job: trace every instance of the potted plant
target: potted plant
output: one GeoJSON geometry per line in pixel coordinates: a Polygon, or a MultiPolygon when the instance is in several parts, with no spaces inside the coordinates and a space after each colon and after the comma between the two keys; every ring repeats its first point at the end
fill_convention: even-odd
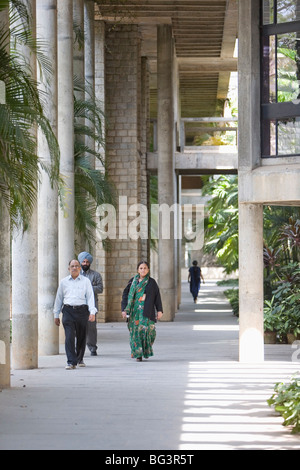
{"type": "Polygon", "coordinates": [[[295,284],[291,282],[285,282],[278,287],[274,293],[275,303],[280,309],[280,322],[281,324],[280,331],[282,335],[286,335],[287,337],[288,344],[292,344],[296,339],[300,339],[300,298],[299,285],[295,284]]]}
{"type": "Polygon", "coordinates": [[[295,376],[291,378],[290,382],[284,383],[277,383],[274,389],[274,393],[267,402],[269,406],[274,406],[275,410],[281,414],[284,419],[283,426],[291,426],[291,430],[293,434],[300,433],[300,377],[298,372],[295,376]]]}
{"type": "Polygon", "coordinates": [[[293,311],[295,310],[291,310],[284,314],[283,321],[283,329],[285,332],[287,336],[287,340],[288,344],[291,344],[296,340],[300,339],[300,317],[299,312],[293,311]]]}
{"type": "Polygon", "coordinates": [[[281,310],[280,306],[275,304],[275,300],[274,295],[270,301],[265,299],[264,306],[264,340],[265,344],[275,344],[277,339],[277,334],[281,327],[281,315],[280,317],[281,310]]]}

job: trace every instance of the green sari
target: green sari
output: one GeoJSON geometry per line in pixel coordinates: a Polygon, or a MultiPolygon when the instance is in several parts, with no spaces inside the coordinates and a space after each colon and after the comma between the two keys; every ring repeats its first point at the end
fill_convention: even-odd
{"type": "Polygon", "coordinates": [[[125,310],[129,316],[128,327],[130,335],[131,358],[140,358],[143,356],[146,358],[153,356],[153,351],[152,347],[156,337],[155,322],[143,316],[144,306],[145,301],[144,292],[149,279],[149,274],[147,274],[143,280],[139,282],[139,273],[134,278],[129,293],[127,306],[125,310]]]}

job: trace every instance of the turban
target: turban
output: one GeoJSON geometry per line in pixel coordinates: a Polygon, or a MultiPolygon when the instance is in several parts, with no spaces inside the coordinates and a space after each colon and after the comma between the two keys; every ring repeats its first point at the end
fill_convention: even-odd
{"type": "Polygon", "coordinates": [[[92,264],[93,260],[93,258],[91,254],[87,252],[81,252],[78,256],[78,261],[79,261],[81,265],[84,259],[87,259],[90,264],[92,264]]]}

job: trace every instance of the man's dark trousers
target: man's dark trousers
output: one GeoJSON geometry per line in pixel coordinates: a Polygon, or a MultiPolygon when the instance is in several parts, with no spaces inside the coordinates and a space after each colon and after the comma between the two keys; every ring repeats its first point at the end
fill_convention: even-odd
{"type": "Polygon", "coordinates": [[[75,366],[83,360],[86,346],[86,339],[87,327],[89,316],[88,305],[75,306],[65,305],[62,310],[63,316],[62,321],[65,332],[65,346],[68,364],[75,366]]]}

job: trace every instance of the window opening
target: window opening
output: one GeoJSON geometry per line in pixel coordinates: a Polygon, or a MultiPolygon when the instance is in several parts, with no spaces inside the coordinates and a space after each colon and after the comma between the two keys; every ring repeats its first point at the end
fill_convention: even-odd
{"type": "Polygon", "coordinates": [[[262,61],[262,108],[261,112],[262,128],[262,157],[295,156],[300,156],[300,0],[262,0],[262,25],[261,29],[262,61]]]}

